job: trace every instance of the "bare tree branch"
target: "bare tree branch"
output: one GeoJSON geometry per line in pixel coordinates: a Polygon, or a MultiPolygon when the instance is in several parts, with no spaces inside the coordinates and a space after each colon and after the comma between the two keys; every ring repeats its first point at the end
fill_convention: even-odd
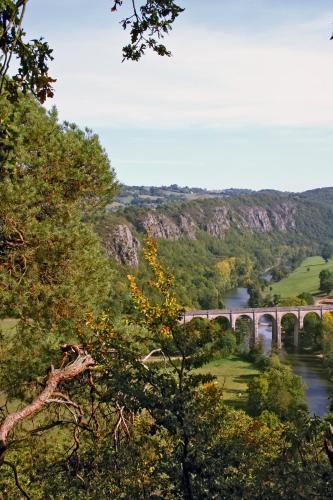
{"type": "Polygon", "coordinates": [[[45,387],[35,400],[24,408],[8,415],[0,425],[0,465],[8,446],[7,442],[9,433],[12,432],[19,422],[31,416],[41,410],[47,403],[54,402],[65,404],[68,406],[73,406],[79,409],[78,405],[72,402],[65,396],[61,394],[61,398],[59,400],[59,393],[56,393],[56,390],[60,383],[72,380],[84,372],[90,367],[95,365],[93,358],[87,353],[76,346],[69,346],[67,345],[62,348],[64,355],[68,356],[68,352],[75,352],[77,356],[75,360],[71,362],[62,368],[56,369],[52,366],[48,375],[45,387]],[[56,401],[50,401],[55,392],[57,396],[56,401]]]}
{"type": "Polygon", "coordinates": [[[116,425],[114,431],[114,439],[116,448],[117,448],[117,444],[119,440],[120,434],[120,432],[122,429],[127,438],[131,437],[130,436],[130,432],[127,424],[126,419],[124,414],[125,408],[124,406],[120,406],[117,402],[116,406],[119,413],[119,417],[116,425]]]}
{"type": "MultiPolygon", "coordinates": [[[[47,376],[45,386],[33,402],[18,411],[8,414],[0,424],[0,467],[4,462],[4,457],[8,447],[8,436],[16,427],[20,422],[32,416],[37,413],[49,404],[63,405],[74,417],[74,421],[79,428],[83,421],[83,410],[79,405],[71,400],[68,396],[57,390],[60,384],[74,379],[88,369],[97,366],[92,356],[78,346],[74,345],[64,345],[62,348],[63,358],[59,369],[55,369],[52,365],[47,376]],[[70,361],[72,356],[76,356],[74,360],[70,361]]],[[[115,432],[115,438],[118,439],[120,428],[124,430],[125,435],[129,436],[129,431],[124,414],[124,408],[117,406],[119,417],[115,432]]],[[[145,363],[156,353],[161,352],[165,360],[165,356],[161,349],[155,349],[143,358],[138,360],[147,369],[149,369],[145,363]]],[[[92,390],[98,394],[97,388],[91,376],[89,378],[89,384],[92,390]]],[[[93,411],[95,411],[95,403],[93,399],[92,403],[93,411]]],[[[96,426],[98,430],[98,422],[96,426]]],[[[116,350],[111,351],[116,353],[116,350]]]]}
{"type": "Polygon", "coordinates": [[[163,349],[158,348],[153,350],[146,356],[141,360],[140,359],[140,363],[148,370],[149,369],[147,365],[145,363],[155,354],[159,352],[163,355],[164,360],[165,360],[165,356],[162,350],[163,349]]]}

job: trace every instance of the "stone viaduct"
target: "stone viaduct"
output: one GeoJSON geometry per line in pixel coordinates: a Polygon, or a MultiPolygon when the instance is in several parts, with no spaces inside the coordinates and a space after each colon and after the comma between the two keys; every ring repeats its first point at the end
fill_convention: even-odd
{"type": "Polygon", "coordinates": [[[270,318],[272,323],[272,346],[280,350],[282,343],[282,320],[285,315],[292,315],[294,318],[294,343],[297,347],[299,340],[299,332],[303,330],[305,317],[310,313],[315,313],[321,320],[324,314],[328,312],[333,313],[333,304],[327,305],[291,307],[244,308],[217,310],[201,310],[186,312],[183,315],[182,323],[186,323],[190,321],[194,318],[202,318],[211,320],[222,317],[227,319],[231,328],[235,331],[237,319],[250,319],[252,327],[252,336],[251,341],[253,346],[259,339],[259,323],[264,318],[270,318]]]}

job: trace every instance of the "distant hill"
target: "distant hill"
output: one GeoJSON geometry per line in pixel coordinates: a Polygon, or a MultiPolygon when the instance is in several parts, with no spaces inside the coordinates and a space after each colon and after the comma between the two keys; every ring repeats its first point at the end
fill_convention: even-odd
{"type": "Polygon", "coordinates": [[[131,186],[121,185],[119,193],[114,202],[108,207],[112,211],[117,211],[118,209],[130,206],[143,207],[156,207],[165,204],[203,199],[224,198],[234,196],[241,194],[249,194],[255,192],[248,189],[241,189],[231,188],[220,190],[209,190],[201,188],[189,187],[188,186],[182,187],[175,184],[168,186],[131,186]]]}
{"type": "Polygon", "coordinates": [[[306,191],[300,194],[300,198],[306,199],[326,205],[328,205],[333,206],[333,187],[327,187],[325,188],[319,188],[311,190],[306,191]]]}

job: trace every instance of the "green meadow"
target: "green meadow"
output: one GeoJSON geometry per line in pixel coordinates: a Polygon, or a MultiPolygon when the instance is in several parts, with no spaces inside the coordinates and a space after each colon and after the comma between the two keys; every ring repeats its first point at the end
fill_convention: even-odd
{"type": "Polygon", "coordinates": [[[307,292],[313,295],[319,295],[319,273],[324,269],[328,269],[333,272],[333,258],[326,264],[321,256],[314,256],[305,259],[300,266],[293,271],[290,275],[279,282],[272,284],[272,293],[280,295],[283,297],[296,296],[303,292],[307,292]]]}
{"type": "Polygon", "coordinates": [[[252,363],[243,360],[235,355],[228,358],[219,358],[212,361],[200,369],[200,372],[205,374],[210,373],[215,376],[216,376],[218,384],[223,388],[224,398],[225,402],[237,407],[244,407],[247,399],[247,385],[253,377],[259,374],[259,370],[256,369],[252,363]]]}

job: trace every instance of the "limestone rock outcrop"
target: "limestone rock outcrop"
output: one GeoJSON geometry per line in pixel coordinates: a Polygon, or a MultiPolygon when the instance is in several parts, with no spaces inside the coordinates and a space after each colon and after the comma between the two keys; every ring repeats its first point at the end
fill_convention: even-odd
{"type": "Polygon", "coordinates": [[[181,235],[181,231],[179,226],[170,218],[163,214],[155,212],[148,212],[140,222],[141,229],[148,234],[154,238],[160,238],[168,240],[178,240],[181,235]]]}
{"type": "Polygon", "coordinates": [[[291,229],[295,229],[296,225],[295,215],[296,217],[296,208],[291,204],[283,203],[271,208],[266,208],[257,206],[253,207],[241,208],[239,212],[239,221],[238,228],[248,229],[252,231],[267,232],[274,230],[276,230],[284,232],[291,229]]]}
{"type": "Polygon", "coordinates": [[[129,227],[124,224],[120,224],[113,227],[109,232],[104,240],[104,244],[107,254],[111,257],[115,258],[119,263],[131,266],[132,267],[138,267],[139,263],[139,257],[138,253],[140,248],[140,242],[132,233],[129,227]]]}
{"type": "Polygon", "coordinates": [[[231,216],[229,208],[225,206],[221,206],[216,208],[211,216],[209,221],[204,225],[204,230],[210,235],[220,239],[224,238],[225,234],[231,225],[231,216]]]}
{"type": "Polygon", "coordinates": [[[280,231],[284,232],[292,229],[296,229],[296,217],[297,211],[295,205],[291,203],[284,203],[279,205],[273,210],[269,212],[274,228],[280,231]]]}
{"type": "Polygon", "coordinates": [[[186,214],[185,215],[181,214],[177,222],[178,222],[181,233],[184,236],[191,240],[195,240],[196,238],[196,233],[198,229],[198,227],[190,216],[186,214]]]}

